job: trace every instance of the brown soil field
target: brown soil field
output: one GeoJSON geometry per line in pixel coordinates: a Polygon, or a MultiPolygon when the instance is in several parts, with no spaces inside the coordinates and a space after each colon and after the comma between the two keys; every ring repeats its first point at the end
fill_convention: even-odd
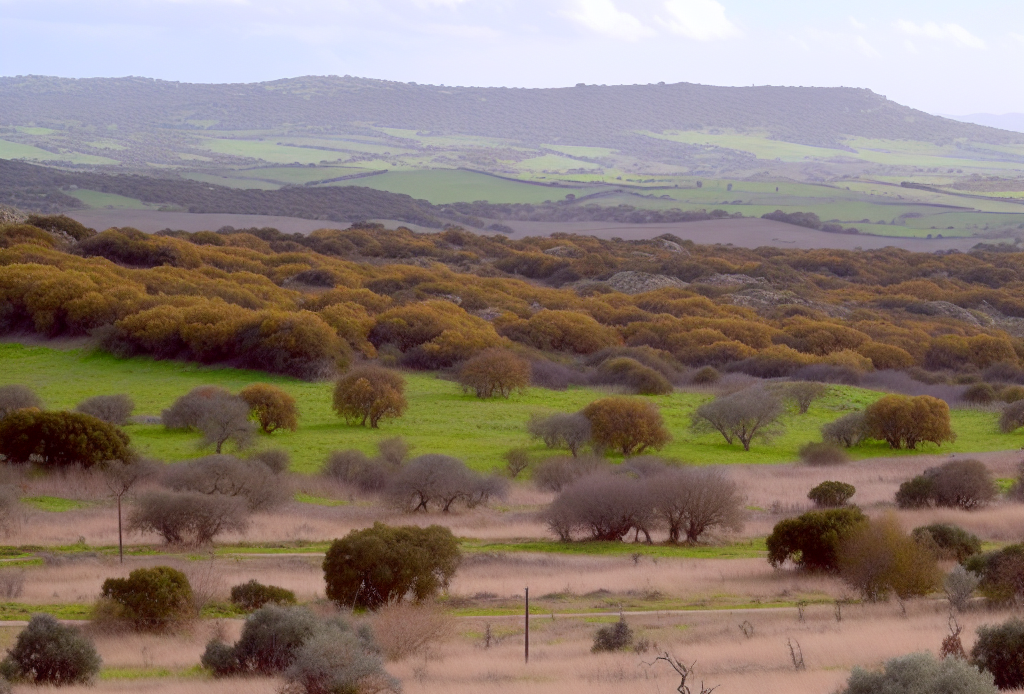
{"type": "MultiPolygon", "coordinates": [[[[608,222],[511,222],[516,232],[509,237],[546,236],[559,232],[594,236],[600,238],[647,239],[668,233],[702,244],[729,244],[751,248],[766,246],[801,249],[828,248],[852,250],[857,248],[870,249],[892,246],[918,252],[954,249],[965,251],[978,243],[978,239],[966,238],[924,239],[860,235],[833,234],[768,220],[748,218],[677,223],[640,225],[608,222]]],[[[68,213],[74,218],[86,225],[98,229],[127,225],[151,233],[167,228],[189,231],[215,230],[227,225],[237,228],[273,227],[287,233],[308,233],[319,228],[347,228],[349,224],[275,216],[220,214],[199,214],[145,210],[85,210],[68,213]]],[[[394,220],[371,220],[383,222],[390,227],[405,226],[416,231],[437,231],[394,220]]]]}

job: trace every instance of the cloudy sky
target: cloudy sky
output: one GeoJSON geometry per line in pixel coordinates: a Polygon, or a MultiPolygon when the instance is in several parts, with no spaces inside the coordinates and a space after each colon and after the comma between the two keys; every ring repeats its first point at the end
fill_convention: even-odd
{"type": "Polygon", "coordinates": [[[722,85],[863,86],[903,103],[934,113],[951,114],[1024,112],[1024,2],[1020,0],[545,0],[0,0],[0,75],[42,74],[75,77],[140,75],[178,81],[219,82],[261,81],[310,74],[338,74],[435,84],[533,87],[686,81],[722,85]]]}

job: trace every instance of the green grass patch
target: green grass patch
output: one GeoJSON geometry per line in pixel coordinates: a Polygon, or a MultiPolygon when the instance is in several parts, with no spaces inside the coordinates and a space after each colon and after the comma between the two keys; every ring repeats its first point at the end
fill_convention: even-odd
{"type": "Polygon", "coordinates": [[[67,498],[48,496],[36,496],[32,497],[23,497],[21,501],[37,509],[48,512],[64,512],[76,510],[88,507],[92,505],[91,503],[67,498]]]}
{"type": "MultiPolygon", "coordinates": [[[[0,343],[0,363],[5,364],[0,383],[22,383],[38,391],[48,409],[71,409],[88,396],[126,392],[137,402],[136,414],[157,415],[196,385],[217,385],[234,392],[257,381],[278,385],[297,399],[300,417],[299,430],[258,436],[257,448],[282,448],[291,454],[293,470],[309,473],[319,470],[330,451],[353,448],[372,453],[380,439],[402,435],[413,447],[414,454],[441,453],[460,457],[478,471],[503,467],[502,455],[511,448],[526,447],[537,459],[552,453],[526,433],[526,423],[533,414],[576,411],[609,393],[595,388],[575,387],[559,392],[535,388],[507,399],[481,400],[462,391],[458,384],[427,373],[406,373],[409,408],[401,419],[384,422],[378,430],[347,425],[330,409],[332,383],[312,383],[255,371],[212,367],[142,357],[124,360],[99,352],[29,347],[14,343],[0,343]]],[[[694,435],[689,429],[693,410],[710,397],[701,393],[681,392],[647,398],[659,406],[673,439],[660,454],[693,464],[778,463],[795,461],[797,448],[809,441],[820,440],[820,426],[844,414],[862,409],[882,394],[849,386],[831,386],[827,395],[814,403],[804,416],[791,411],[782,418],[787,433],[768,444],[756,443],[748,453],[738,445],[729,445],[717,434],[694,435]]],[[[997,430],[997,413],[955,409],[951,420],[958,441],[938,448],[929,444],[916,451],[892,451],[883,443],[869,443],[850,451],[855,458],[942,452],[978,452],[1022,447],[1024,433],[1002,434],[997,430]]],[[[137,450],[169,462],[206,455],[199,434],[165,430],[161,425],[131,425],[125,428],[137,450]]]]}
{"type": "Polygon", "coordinates": [[[160,667],[121,667],[117,668],[102,668],[99,674],[100,681],[131,681],[147,679],[154,679],[170,677],[176,674],[171,669],[160,667]]]}
{"type": "Polygon", "coordinates": [[[526,552],[597,556],[624,556],[639,555],[650,558],[703,558],[726,559],[763,557],[767,551],[763,537],[751,540],[724,545],[710,546],[698,545],[694,546],[680,545],[649,545],[640,543],[583,541],[577,542],[563,542],[538,540],[499,542],[491,542],[467,539],[462,540],[462,548],[468,552],[526,552]]]}
{"type": "Polygon", "coordinates": [[[78,199],[92,209],[156,209],[161,206],[148,204],[139,200],[115,194],[83,189],[79,189],[65,192],[69,195],[78,199]]]}
{"type": "Polygon", "coordinates": [[[70,620],[86,620],[91,618],[93,605],[77,603],[53,604],[33,604],[9,602],[0,602],[0,621],[28,621],[33,614],[49,614],[59,619],[70,620]]]}
{"type": "Polygon", "coordinates": [[[371,188],[409,195],[418,199],[424,199],[434,204],[441,204],[465,201],[486,200],[492,203],[526,203],[537,204],[549,200],[560,200],[570,193],[580,197],[595,190],[584,188],[556,188],[509,180],[476,172],[457,170],[421,170],[417,171],[391,171],[377,176],[355,179],[329,184],[338,186],[347,185],[371,188]]]}

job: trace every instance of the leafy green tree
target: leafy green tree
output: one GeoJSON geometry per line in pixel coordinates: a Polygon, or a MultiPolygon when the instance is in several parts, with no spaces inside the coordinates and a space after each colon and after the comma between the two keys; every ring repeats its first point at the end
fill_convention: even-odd
{"type": "Polygon", "coordinates": [[[405,382],[400,374],[373,365],[354,369],[340,378],[335,387],[333,398],[333,406],[335,411],[348,422],[356,422],[362,426],[369,424],[371,428],[377,428],[381,419],[401,417],[408,405],[404,394],[405,382]]]}
{"type": "Polygon", "coordinates": [[[21,464],[36,460],[45,468],[57,468],[78,465],[84,468],[100,465],[110,460],[128,461],[133,457],[128,436],[118,428],[89,415],[71,412],[46,412],[18,410],[0,420],[0,453],[10,463],[21,464]]]}
{"type": "Polygon", "coordinates": [[[815,487],[808,493],[808,497],[816,506],[826,508],[831,508],[843,506],[853,497],[856,491],[854,486],[846,483],[835,481],[825,481],[815,487]]]}
{"type": "Polygon", "coordinates": [[[1000,625],[986,625],[979,627],[977,640],[971,651],[971,662],[984,672],[991,673],[996,686],[1002,690],[1024,688],[1024,620],[1015,617],[1000,625]]]}
{"type": "Polygon", "coordinates": [[[111,578],[104,581],[100,596],[120,606],[121,616],[139,630],[159,631],[186,620],[193,611],[193,594],[191,586],[185,574],[171,567],[159,566],[158,567],[137,569],[131,572],[127,578],[111,578]]]}
{"type": "Polygon", "coordinates": [[[776,568],[789,560],[806,570],[835,572],[839,570],[841,545],[867,518],[859,508],[853,506],[836,509],[810,511],[798,517],[783,520],[776,524],[766,541],[769,563],[776,568]]]}
{"type": "Polygon", "coordinates": [[[376,609],[390,602],[402,601],[410,592],[416,601],[421,601],[447,588],[461,560],[458,542],[449,529],[435,525],[424,528],[409,526],[392,527],[378,522],[371,528],[351,531],[346,537],[333,542],[323,562],[327,597],[340,605],[376,609]]]}
{"type": "Polygon", "coordinates": [[[0,665],[0,673],[17,680],[24,680],[37,684],[58,686],[89,682],[99,673],[101,660],[91,640],[77,628],[61,624],[52,615],[37,614],[32,616],[27,627],[19,633],[14,645],[9,651],[7,657],[0,665]]]}

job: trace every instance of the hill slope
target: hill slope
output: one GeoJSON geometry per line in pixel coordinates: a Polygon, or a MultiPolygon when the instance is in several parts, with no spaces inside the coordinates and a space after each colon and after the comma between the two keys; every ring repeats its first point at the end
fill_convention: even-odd
{"type": "Polygon", "coordinates": [[[30,76],[0,79],[0,123],[66,127],[69,123],[95,128],[143,131],[158,128],[238,130],[265,130],[289,126],[331,129],[363,123],[401,129],[505,138],[530,143],[548,142],[621,147],[637,132],[718,128],[766,131],[771,137],[791,142],[829,147],[839,147],[842,136],[940,142],[960,138],[989,143],[1024,142],[1020,134],[934,116],[898,104],[863,88],[721,87],[682,83],[667,85],[582,86],[554,89],[524,89],[442,87],[346,77],[306,77],[253,84],[188,84],[141,78],[75,79],[30,76]]]}

